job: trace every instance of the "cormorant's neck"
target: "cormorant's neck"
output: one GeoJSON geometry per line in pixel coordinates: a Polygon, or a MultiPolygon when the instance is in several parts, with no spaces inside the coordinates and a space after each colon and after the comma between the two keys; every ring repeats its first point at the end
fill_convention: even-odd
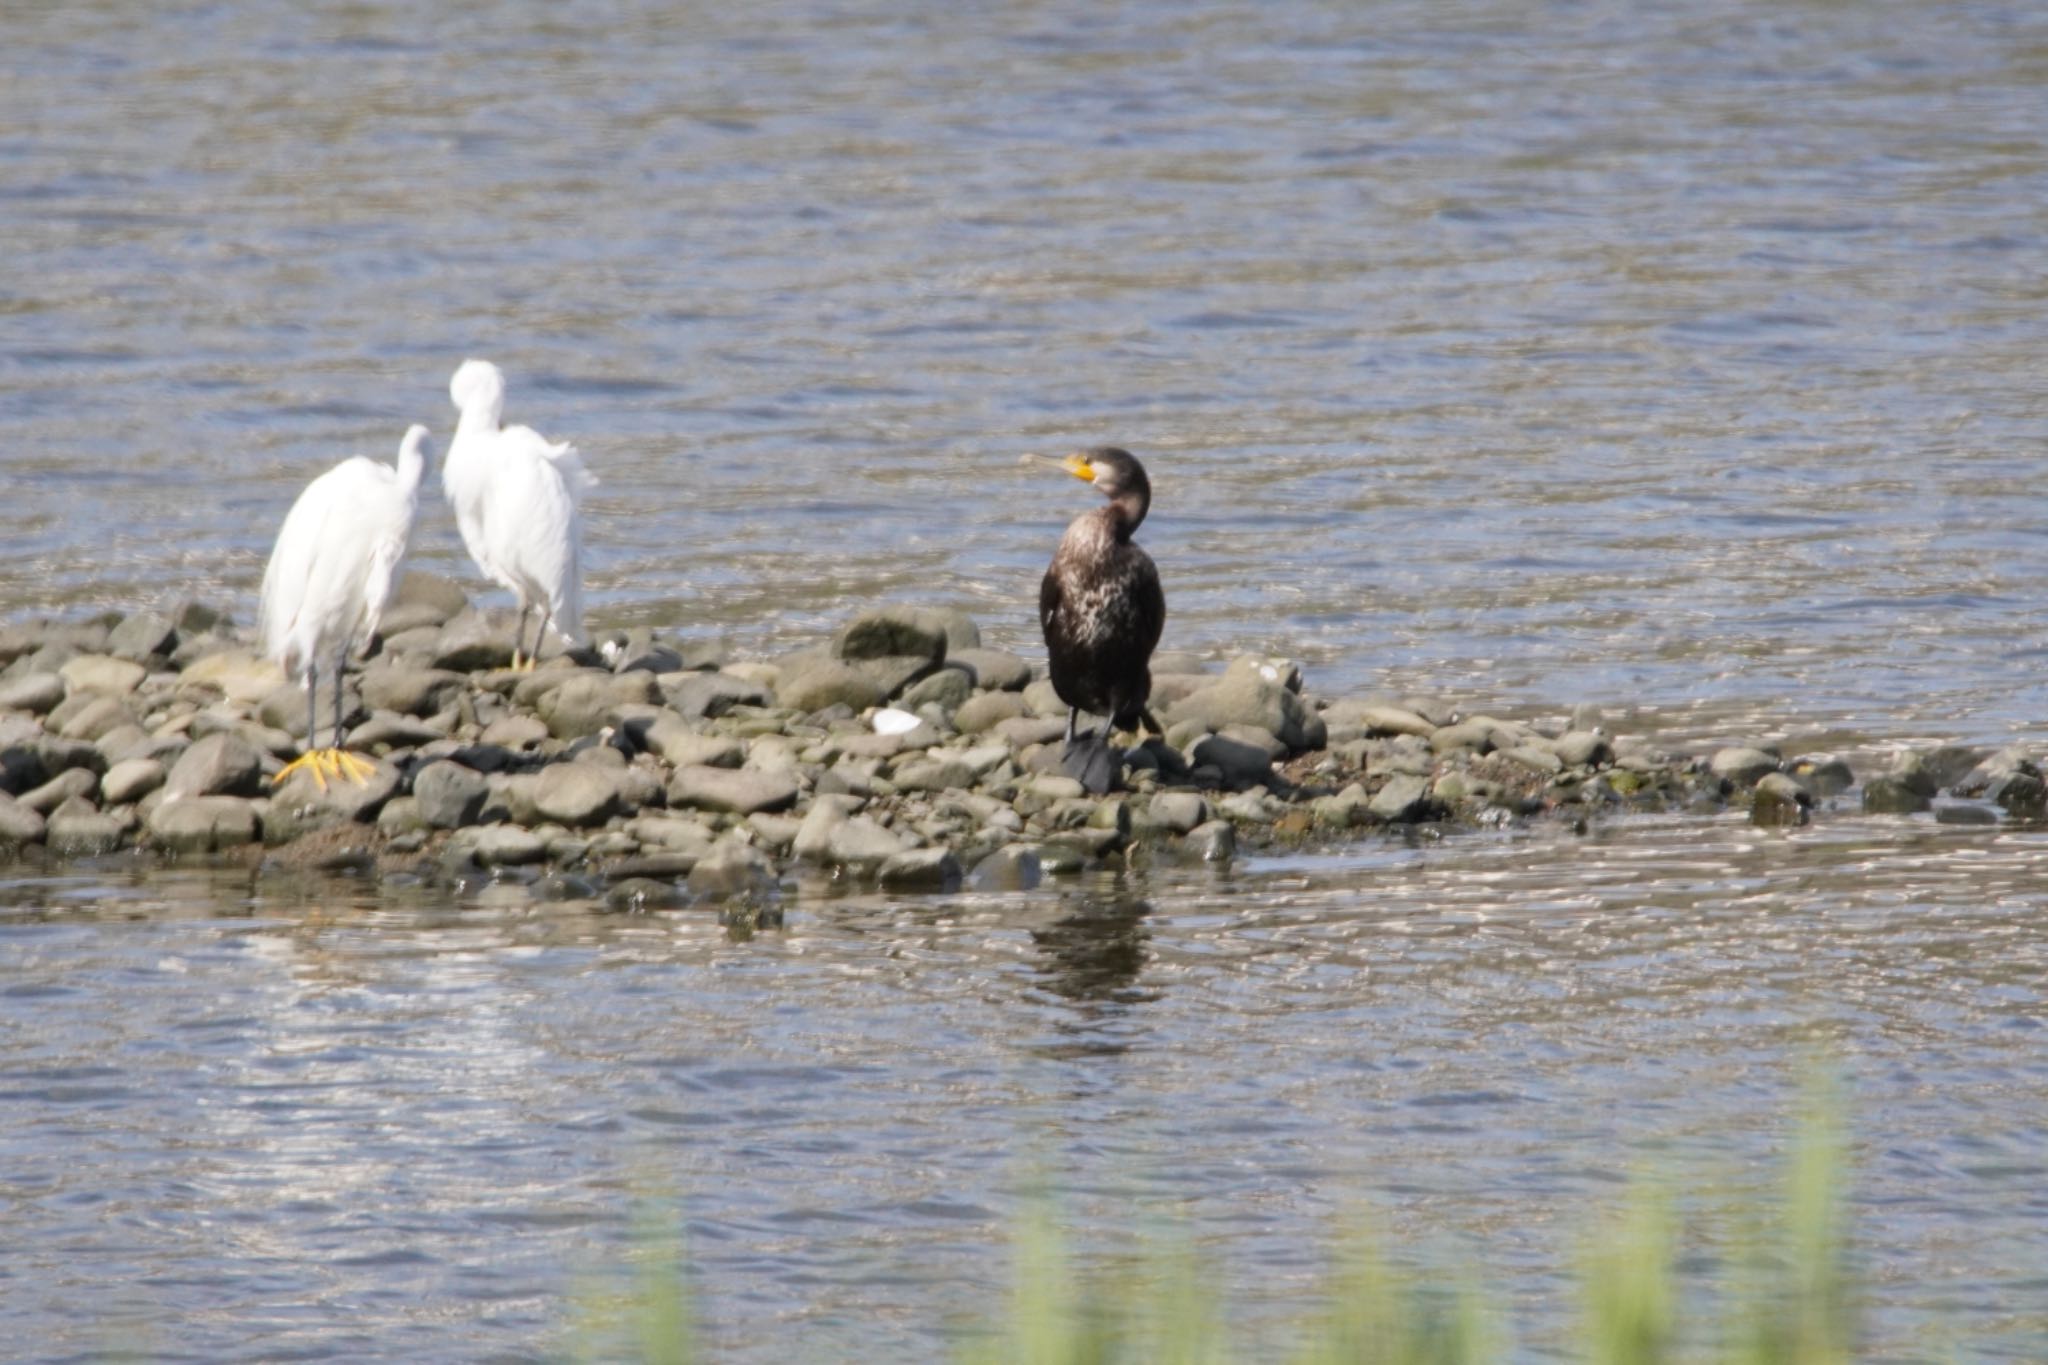
{"type": "Polygon", "coordinates": [[[1142,487],[1125,489],[1110,499],[1109,506],[1117,541],[1128,542],[1145,518],[1149,509],[1149,490],[1142,487]]]}

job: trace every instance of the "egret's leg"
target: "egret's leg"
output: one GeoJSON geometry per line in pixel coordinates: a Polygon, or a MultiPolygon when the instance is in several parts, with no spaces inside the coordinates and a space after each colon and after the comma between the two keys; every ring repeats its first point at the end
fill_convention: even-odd
{"type": "Polygon", "coordinates": [[[345,715],[343,693],[349,642],[345,637],[339,645],[336,668],[333,676],[335,719],[330,748],[326,751],[329,765],[337,777],[345,777],[359,785],[364,785],[375,770],[374,764],[359,756],[348,752],[341,747],[345,715]]]}
{"type": "Polygon", "coordinates": [[[322,790],[326,790],[326,752],[317,748],[317,665],[309,662],[306,670],[307,728],[301,754],[283,767],[273,778],[273,784],[281,785],[295,772],[302,768],[309,770],[322,790]]]}
{"type": "Polygon", "coordinates": [[[510,667],[516,671],[530,665],[523,663],[524,629],[530,607],[522,597],[519,604],[519,612],[515,626],[515,645],[511,660],[510,667]]]}
{"type": "Polygon", "coordinates": [[[325,748],[317,747],[317,666],[309,665],[307,671],[308,724],[305,744],[300,755],[282,768],[273,779],[274,784],[281,785],[294,773],[302,768],[310,771],[321,790],[326,791],[329,776],[345,777],[361,786],[375,770],[374,765],[358,756],[341,751],[339,744],[344,718],[342,683],[347,647],[344,641],[333,679],[336,695],[333,743],[325,748]]]}
{"type": "Polygon", "coordinates": [[[343,697],[343,682],[347,660],[348,642],[345,637],[339,645],[336,666],[333,676],[335,718],[330,747],[338,752],[341,747],[344,720],[343,697]]]}
{"type": "Polygon", "coordinates": [[[544,603],[541,608],[541,614],[534,638],[532,649],[527,662],[527,667],[530,671],[537,663],[539,651],[552,618],[552,610],[550,605],[544,603]]]}
{"type": "Polygon", "coordinates": [[[316,747],[317,687],[317,668],[309,665],[306,677],[306,686],[308,715],[307,726],[303,751],[309,752],[316,747]]]}

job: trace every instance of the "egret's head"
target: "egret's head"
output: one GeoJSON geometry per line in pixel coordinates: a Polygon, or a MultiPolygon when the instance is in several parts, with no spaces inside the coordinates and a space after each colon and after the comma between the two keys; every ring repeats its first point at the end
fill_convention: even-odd
{"type": "Polygon", "coordinates": [[[505,390],[504,376],[498,367],[491,362],[479,359],[466,359],[456,371],[450,382],[450,396],[455,406],[464,414],[485,413],[495,422],[502,413],[505,390]]]}

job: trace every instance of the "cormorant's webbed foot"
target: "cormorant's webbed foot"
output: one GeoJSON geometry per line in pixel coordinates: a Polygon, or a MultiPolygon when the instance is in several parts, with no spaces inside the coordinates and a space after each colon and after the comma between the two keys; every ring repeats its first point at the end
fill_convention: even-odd
{"type": "Polygon", "coordinates": [[[1061,771],[1080,782],[1086,792],[1102,796],[1115,788],[1121,765],[1121,754],[1102,736],[1091,732],[1077,737],[1066,745],[1063,753],[1061,771]]]}

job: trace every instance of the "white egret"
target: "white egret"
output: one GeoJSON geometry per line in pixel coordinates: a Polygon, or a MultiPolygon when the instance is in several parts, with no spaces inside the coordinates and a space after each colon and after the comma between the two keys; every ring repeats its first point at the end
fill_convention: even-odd
{"type": "Polygon", "coordinates": [[[304,751],[276,776],[279,783],[300,767],[309,767],[324,790],[329,775],[364,782],[375,767],[342,749],[341,681],[351,642],[370,639],[394,590],[415,517],[427,429],[416,423],[405,432],[394,468],[362,456],[349,458],[312,481],[292,505],[277,539],[262,582],[260,620],[264,649],[291,676],[303,676],[307,694],[308,720],[304,751]],[[334,651],[335,722],[330,747],[315,747],[317,663],[328,648],[334,651]]]}
{"type": "Polygon", "coordinates": [[[512,665],[531,669],[549,625],[572,644],[582,634],[580,495],[596,483],[573,444],[549,442],[528,426],[501,426],[506,385],[501,370],[487,360],[467,359],[451,378],[450,395],[461,416],[443,464],[442,482],[469,554],[488,577],[513,592],[520,606],[512,665]],[[542,613],[530,653],[524,649],[526,615],[537,605],[542,613]]]}

